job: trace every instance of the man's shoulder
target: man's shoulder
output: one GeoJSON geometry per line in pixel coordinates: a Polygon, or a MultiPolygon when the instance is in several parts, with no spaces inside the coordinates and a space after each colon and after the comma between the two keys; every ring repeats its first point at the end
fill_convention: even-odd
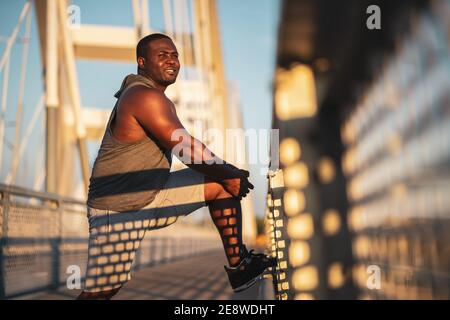
{"type": "Polygon", "coordinates": [[[121,100],[124,102],[131,102],[132,104],[143,105],[157,103],[161,103],[165,102],[166,103],[169,101],[165,94],[159,90],[142,85],[136,85],[125,92],[121,100]]]}
{"type": "Polygon", "coordinates": [[[140,84],[138,84],[130,88],[125,92],[125,96],[137,96],[141,97],[145,96],[156,97],[166,97],[164,93],[159,90],[155,88],[151,88],[147,86],[140,84]]]}

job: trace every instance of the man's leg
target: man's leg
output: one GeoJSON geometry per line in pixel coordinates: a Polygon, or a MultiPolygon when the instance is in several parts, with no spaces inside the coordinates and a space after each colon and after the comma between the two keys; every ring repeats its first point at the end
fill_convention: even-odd
{"type": "Polygon", "coordinates": [[[225,267],[231,286],[236,293],[247,289],[256,283],[258,278],[269,268],[276,266],[276,258],[262,254],[256,254],[252,252],[253,250],[248,251],[242,242],[242,215],[240,201],[234,197],[223,188],[221,184],[206,179],[204,189],[205,201],[209,207],[211,216],[220,234],[230,267],[225,267]],[[245,254],[245,260],[241,259],[245,254]]]}
{"type": "Polygon", "coordinates": [[[89,234],[88,261],[86,271],[86,277],[84,285],[84,291],[79,295],[77,299],[91,299],[108,300],[118,293],[120,289],[131,277],[131,269],[134,258],[141,241],[150,225],[156,225],[156,222],[151,219],[154,209],[139,210],[119,213],[113,211],[88,208],[89,226],[89,234]]]}
{"type": "Polygon", "coordinates": [[[212,181],[207,178],[204,185],[205,201],[207,203],[213,221],[219,232],[224,248],[229,265],[233,267],[240,263],[240,249],[243,244],[242,237],[242,213],[240,201],[235,198],[224,189],[221,184],[212,181]]]}

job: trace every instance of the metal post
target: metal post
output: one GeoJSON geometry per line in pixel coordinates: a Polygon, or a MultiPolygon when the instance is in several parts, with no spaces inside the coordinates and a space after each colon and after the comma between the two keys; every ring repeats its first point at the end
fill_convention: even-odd
{"type": "Polygon", "coordinates": [[[58,165],[57,156],[57,141],[58,143],[57,134],[57,129],[58,109],[51,107],[47,107],[46,110],[46,174],[46,192],[56,193],[58,188],[57,187],[57,169],[58,165]]]}
{"type": "Polygon", "coordinates": [[[174,31],[173,30],[173,23],[172,14],[171,1],[169,0],[162,0],[163,8],[164,19],[165,29],[166,34],[172,38],[173,38],[174,31]]]}
{"type": "Polygon", "coordinates": [[[52,255],[53,259],[52,264],[52,275],[51,286],[50,284],[51,289],[56,290],[59,288],[60,282],[59,272],[61,264],[61,254],[60,252],[62,240],[62,223],[64,210],[60,199],[57,201],[52,201],[50,206],[56,206],[56,213],[58,216],[59,223],[58,228],[58,232],[57,236],[53,239],[51,241],[52,255]]]}
{"type": "Polygon", "coordinates": [[[6,264],[5,262],[6,256],[4,252],[7,241],[8,219],[10,203],[10,197],[8,191],[0,192],[0,198],[1,204],[3,208],[2,213],[2,222],[3,220],[0,238],[0,299],[4,299],[6,296],[6,290],[5,286],[6,280],[6,272],[5,268],[6,264]]]}
{"type": "Polygon", "coordinates": [[[142,26],[142,20],[141,9],[139,4],[139,0],[132,0],[132,7],[135,25],[137,32],[139,40],[141,38],[143,33],[142,26]]]}
{"type": "Polygon", "coordinates": [[[58,95],[58,60],[57,27],[57,9],[55,0],[48,0],[46,8],[46,32],[45,57],[45,71],[46,99],[46,186],[46,191],[53,193],[58,192],[58,124],[58,106],[59,102],[58,95]]]}
{"type": "Polygon", "coordinates": [[[66,71],[66,80],[70,102],[74,115],[76,131],[77,143],[80,158],[81,170],[84,184],[84,188],[87,193],[90,173],[88,161],[86,143],[86,129],[82,120],[80,95],[78,85],[74,49],[69,32],[66,25],[66,20],[65,1],[57,2],[59,29],[61,31],[61,35],[63,51],[63,57],[64,67],[66,71]]]}
{"type": "Polygon", "coordinates": [[[142,27],[141,28],[143,35],[143,36],[148,34],[150,31],[150,22],[149,11],[148,0],[141,0],[142,27]]]}

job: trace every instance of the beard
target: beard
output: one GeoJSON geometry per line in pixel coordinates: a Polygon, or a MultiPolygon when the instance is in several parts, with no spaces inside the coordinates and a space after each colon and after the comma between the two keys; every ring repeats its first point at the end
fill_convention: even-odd
{"type": "Polygon", "coordinates": [[[172,78],[174,79],[164,79],[161,81],[161,85],[162,84],[166,86],[170,85],[176,82],[176,77],[172,78]]]}
{"type": "Polygon", "coordinates": [[[167,86],[172,84],[175,83],[178,75],[178,73],[173,76],[169,77],[165,76],[164,75],[160,77],[159,82],[161,84],[167,86]]]}

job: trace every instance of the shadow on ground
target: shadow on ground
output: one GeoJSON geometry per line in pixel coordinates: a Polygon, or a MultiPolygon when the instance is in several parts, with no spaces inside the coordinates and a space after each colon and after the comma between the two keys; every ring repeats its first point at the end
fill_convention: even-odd
{"type": "MultiPolygon", "coordinates": [[[[260,281],[252,287],[245,291],[240,293],[234,293],[229,285],[226,273],[223,266],[226,262],[224,253],[221,251],[214,251],[203,255],[136,270],[132,274],[132,278],[113,299],[118,300],[231,300],[246,300],[251,299],[259,300],[272,299],[270,289],[270,282],[266,281],[260,281]]],[[[79,294],[80,290],[70,290],[63,288],[57,291],[44,293],[32,296],[21,298],[44,300],[56,300],[73,299],[79,294]]]]}

